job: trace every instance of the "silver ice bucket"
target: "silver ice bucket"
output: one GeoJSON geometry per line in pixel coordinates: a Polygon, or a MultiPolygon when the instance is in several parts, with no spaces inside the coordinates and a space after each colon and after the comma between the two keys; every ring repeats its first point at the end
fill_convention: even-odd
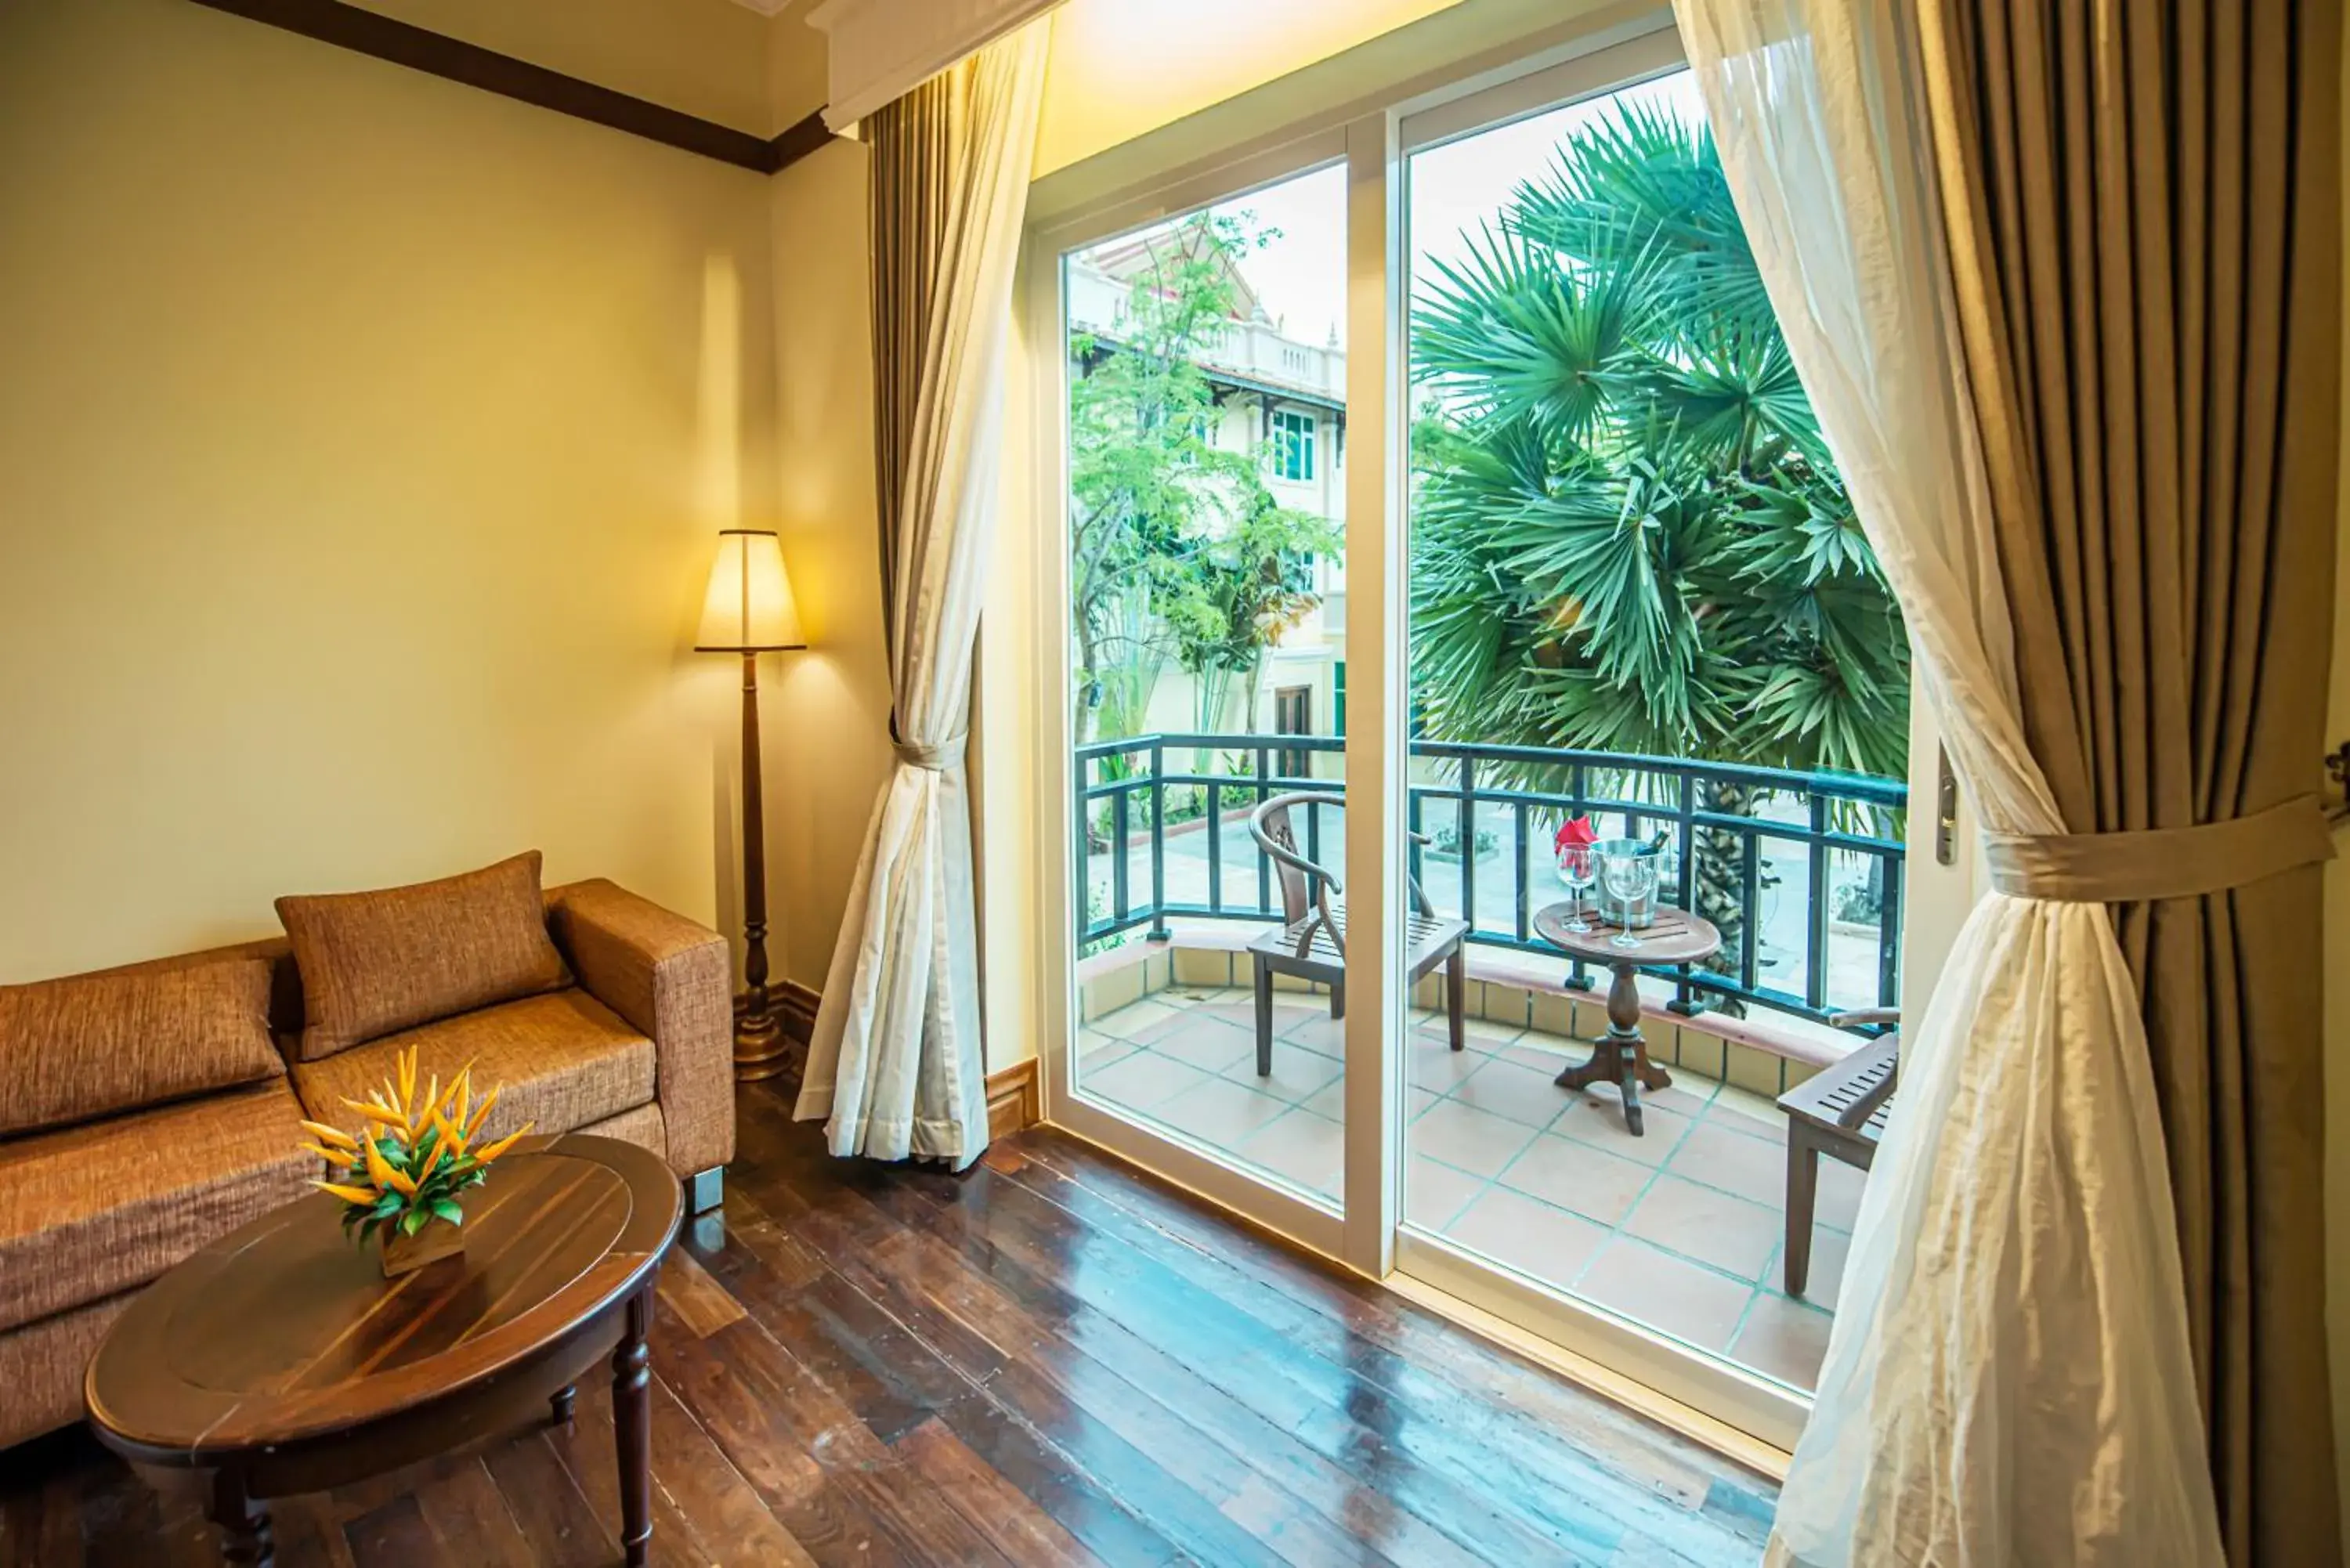
{"type": "Polygon", "coordinates": [[[1655,920],[1658,893],[1655,889],[1629,902],[1628,907],[1610,890],[1608,874],[1609,861],[1639,858],[1655,860],[1656,853],[1645,840],[1623,837],[1599,839],[1592,846],[1596,882],[1593,891],[1596,911],[1601,919],[1611,924],[1621,922],[1627,929],[1648,929],[1655,920]]]}

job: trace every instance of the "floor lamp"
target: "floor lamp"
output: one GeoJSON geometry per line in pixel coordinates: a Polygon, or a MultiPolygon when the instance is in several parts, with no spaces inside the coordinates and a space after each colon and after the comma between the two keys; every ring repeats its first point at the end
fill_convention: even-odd
{"type": "Polygon", "coordinates": [[[761,765],[757,705],[757,658],[764,652],[806,648],[776,535],[771,530],[722,529],[696,644],[697,651],[739,653],[743,668],[742,724],[744,959],[745,992],[736,1010],[733,1062],[738,1081],[772,1077],[787,1066],[788,1052],[769,996],[761,765]]]}

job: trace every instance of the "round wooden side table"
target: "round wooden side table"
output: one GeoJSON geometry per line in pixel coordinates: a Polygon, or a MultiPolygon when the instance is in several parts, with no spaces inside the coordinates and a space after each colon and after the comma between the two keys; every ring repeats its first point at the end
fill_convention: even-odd
{"type": "Polygon", "coordinates": [[[1559,902],[1541,909],[1533,918],[1533,927],[1542,938],[1576,958],[1609,968],[1614,972],[1607,1002],[1609,1028],[1585,1064],[1564,1070],[1555,1082],[1575,1091],[1602,1081],[1619,1083],[1627,1129],[1634,1136],[1644,1136],[1640,1088],[1659,1089],[1671,1085],[1669,1073],[1651,1063],[1639,1025],[1642,1012],[1636,977],[1640,966],[1700,961],[1720,950],[1721,934],[1710,921],[1679,909],[1659,908],[1652,926],[1630,931],[1639,944],[1630,949],[1612,945],[1622,928],[1590,913],[1586,918],[1592,929],[1579,933],[1566,929],[1578,906],[1559,902]]]}
{"type": "Polygon", "coordinates": [[[375,1256],[343,1236],[338,1201],[322,1193],[278,1209],[206,1247],[150,1285],[112,1326],[86,1374],[86,1407],[100,1439],[127,1459],[210,1472],[211,1516],[224,1531],[228,1563],[265,1566],[274,1557],[265,1499],[327,1489],[384,1472],[470,1441],[548,1418],[569,1420],[577,1383],[609,1356],[627,1563],[645,1563],[651,1532],[650,1436],[647,1341],[657,1266],[675,1238],[684,1211],[681,1182],[660,1157],[618,1139],[575,1134],[524,1141],[465,1202],[464,1251],[387,1281],[375,1256]]]}

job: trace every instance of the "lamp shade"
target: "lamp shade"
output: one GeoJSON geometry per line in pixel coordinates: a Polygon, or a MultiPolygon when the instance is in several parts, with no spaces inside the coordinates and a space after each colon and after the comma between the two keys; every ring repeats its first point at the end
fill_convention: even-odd
{"type": "Polygon", "coordinates": [[[749,652],[796,649],[806,646],[775,532],[765,530],[721,530],[719,549],[712,566],[695,648],[702,651],[749,652]]]}

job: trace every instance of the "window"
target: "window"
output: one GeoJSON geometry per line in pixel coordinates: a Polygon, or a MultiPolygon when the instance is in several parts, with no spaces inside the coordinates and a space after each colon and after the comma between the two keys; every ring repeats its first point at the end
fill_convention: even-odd
{"type": "MultiPolygon", "coordinates": [[[[1286,686],[1276,689],[1274,695],[1274,732],[1285,735],[1302,735],[1313,733],[1312,714],[1313,689],[1309,686],[1286,686]]],[[[1312,753],[1301,748],[1284,748],[1277,753],[1279,773],[1284,778],[1295,779],[1311,777],[1313,770],[1312,753]]]]}
{"type": "Polygon", "coordinates": [[[1316,420],[1311,412],[1291,410],[1275,410],[1271,416],[1271,462],[1274,478],[1295,482],[1311,482],[1315,477],[1315,445],[1316,420]]]}

